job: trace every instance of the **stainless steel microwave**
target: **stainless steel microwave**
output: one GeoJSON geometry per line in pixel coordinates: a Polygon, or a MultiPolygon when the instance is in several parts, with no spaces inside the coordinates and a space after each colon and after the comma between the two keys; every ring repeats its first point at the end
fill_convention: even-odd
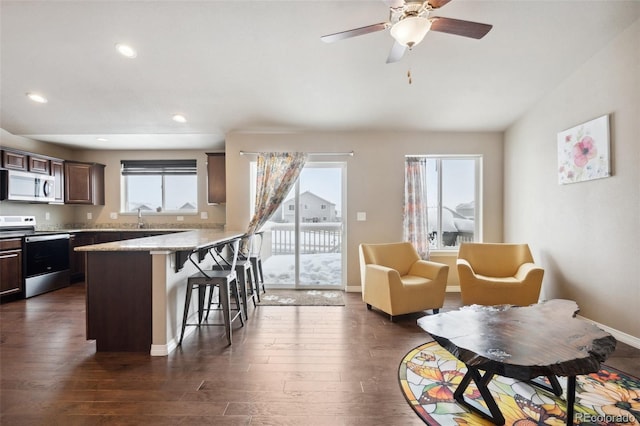
{"type": "Polygon", "coordinates": [[[54,176],[33,173],[14,170],[0,170],[0,199],[12,201],[43,202],[55,202],[55,180],[54,176]]]}

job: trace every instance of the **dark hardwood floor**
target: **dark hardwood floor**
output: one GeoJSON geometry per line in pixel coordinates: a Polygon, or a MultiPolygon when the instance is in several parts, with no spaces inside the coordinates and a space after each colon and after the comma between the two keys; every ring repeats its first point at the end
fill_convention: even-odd
{"type": "MultiPolygon", "coordinates": [[[[400,317],[393,324],[381,313],[366,310],[359,294],[347,294],[345,307],[287,307],[270,306],[250,307],[248,325],[234,330],[234,346],[228,347],[221,327],[206,327],[186,338],[182,346],[167,357],[151,357],[145,354],[95,353],[95,342],[85,340],[85,293],[83,283],[23,301],[0,305],[0,425],[141,425],[199,425],[418,425],[423,424],[405,401],[398,384],[397,373],[399,362],[410,349],[432,339],[416,326],[417,314],[400,317]]],[[[621,343],[607,364],[640,377],[640,351],[621,343]]],[[[454,309],[460,304],[458,295],[449,294],[444,309],[454,309]]]]}

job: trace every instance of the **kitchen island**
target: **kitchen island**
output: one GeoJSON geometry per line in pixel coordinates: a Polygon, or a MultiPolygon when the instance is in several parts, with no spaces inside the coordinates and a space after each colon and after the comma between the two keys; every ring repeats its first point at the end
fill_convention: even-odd
{"type": "Polygon", "coordinates": [[[200,229],[163,235],[76,247],[75,251],[86,253],[86,292],[87,318],[86,331],[88,340],[96,340],[96,351],[101,352],[147,352],[155,356],[166,356],[177,346],[182,320],[187,277],[198,270],[188,259],[191,254],[200,261],[203,268],[210,266],[210,257],[203,256],[208,248],[240,237],[244,232],[200,229]]]}

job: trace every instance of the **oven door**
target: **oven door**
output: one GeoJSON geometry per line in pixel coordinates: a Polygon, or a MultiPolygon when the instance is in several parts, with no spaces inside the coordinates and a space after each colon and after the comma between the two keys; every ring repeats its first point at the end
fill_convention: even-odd
{"type": "Polygon", "coordinates": [[[24,256],[25,268],[24,272],[25,278],[25,297],[31,297],[49,291],[68,286],[69,282],[69,234],[55,234],[51,235],[41,235],[25,237],[25,251],[24,256]]]}

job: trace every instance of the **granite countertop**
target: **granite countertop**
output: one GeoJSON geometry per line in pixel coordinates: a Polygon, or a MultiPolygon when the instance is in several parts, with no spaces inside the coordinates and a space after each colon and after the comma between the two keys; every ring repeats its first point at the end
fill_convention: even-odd
{"type": "Polygon", "coordinates": [[[74,251],[97,252],[140,251],[191,251],[207,247],[226,240],[234,239],[243,235],[244,231],[226,231],[215,229],[198,229],[188,231],[178,232],[162,235],[119,241],[76,247],[74,251]]]}
{"type": "MultiPolygon", "coordinates": [[[[60,231],[71,233],[96,232],[184,232],[194,230],[194,228],[77,228],[73,229],[61,229],[60,231]]],[[[203,228],[203,230],[221,230],[216,228],[203,228]]]]}

